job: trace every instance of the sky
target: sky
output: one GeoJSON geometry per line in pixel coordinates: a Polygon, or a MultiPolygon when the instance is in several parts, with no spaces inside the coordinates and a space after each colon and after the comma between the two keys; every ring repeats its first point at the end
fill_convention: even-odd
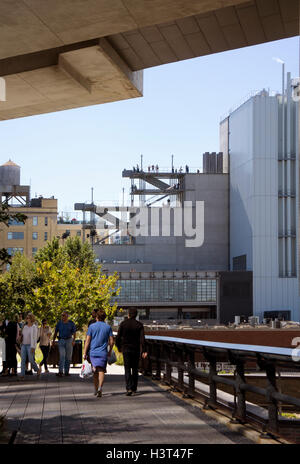
{"type": "Polygon", "coordinates": [[[75,202],[90,202],[92,186],[94,190],[94,203],[103,205],[122,202],[122,187],[125,187],[125,202],[129,202],[130,180],[122,178],[122,170],[141,162],[139,156],[143,153],[144,169],[150,164],[157,164],[161,167],[171,167],[171,155],[174,154],[174,167],[188,166],[196,168],[201,167],[203,152],[219,151],[219,125],[221,118],[227,116],[230,109],[245,101],[250,93],[264,88],[281,92],[281,65],[274,60],[275,56],[285,61],[286,71],[290,71],[293,77],[299,77],[299,37],[287,39],[156,67],[144,70],[144,96],[140,98],[0,122],[0,165],[10,159],[21,166],[21,184],[31,186],[31,196],[57,197],[59,211],[73,212],[75,202]]]}

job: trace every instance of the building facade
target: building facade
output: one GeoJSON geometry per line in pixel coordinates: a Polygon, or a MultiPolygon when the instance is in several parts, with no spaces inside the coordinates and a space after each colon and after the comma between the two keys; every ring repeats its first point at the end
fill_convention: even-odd
{"type": "Polygon", "coordinates": [[[9,254],[14,255],[17,251],[29,257],[34,257],[39,248],[43,247],[47,242],[57,235],[57,200],[53,198],[39,198],[31,200],[29,206],[11,207],[10,210],[17,211],[27,216],[25,223],[20,223],[16,221],[10,221],[9,227],[2,226],[0,230],[0,246],[7,249],[9,254]]]}
{"type": "Polygon", "coordinates": [[[299,266],[297,260],[299,186],[298,171],[298,110],[296,102],[292,98],[292,83],[290,74],[288,74],[287,87],[284,98],[280,95],[270,95],[266,90],[252,97],[232,113],[221,125],[223,134],[221,147],[225,150],[227,143],[229,154],[230,192],[230,270],[245,270],[253,272],[253,311],[261,320],[271,312],[276,315],[285,312],[287,318],[299,322],[300,314],[299,281],[299,266]],[[227,126],[227,136],[223,133],[227,126]]]}

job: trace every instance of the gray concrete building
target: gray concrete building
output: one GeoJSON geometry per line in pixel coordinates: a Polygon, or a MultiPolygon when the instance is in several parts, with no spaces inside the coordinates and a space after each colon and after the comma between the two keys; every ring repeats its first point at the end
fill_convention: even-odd
{"type": "Polygon", "coordinates": [[[222,171],[223,159],[222,153],[206,153],[204,158],[209,160],[207,172],[190,172],[189,168],[161,172],[156,168],[147,171],[137,170],[123,171],[123,176],[131,179],[132,207],[117,208],[99,207],[93,205],[75,204],[75,209],[91,211],[111,224],[111,229],[107,229],[111,239],[109,244],[96,241],[94,247],[98,262],[102,264],[102,270],[108,274],[118,271],[121,291],[117,299],[120,308],[138,307],[141,319],[164,322],[181,322],[196,324],[200,321],[210,324],[234,322],[234,315],[249,317],[252,313],[252,273],[228,272],[229,266],[229,174],[222,171]],[[136,218],[139,233],[133,233],[129,222],[136,218]],[[115,231],[124,236],[119,240],[114,240],[115,231]],[[136,195],[139,199],[139,207],[133,206],[136,195]],[[159,199],[166,202],[159,206],[153,206],[159,199]]]}
{"type": "Polygon", "coordinates": [[[147,208],[149,229],[148,236],[138,236],[128,245],[111,244],[95,245],[94,250],[99,260],[105,263],[105,268],[112,271],[121,269],[125,271],[136,270],[154,271],[181,270],[228,270],[228,190],[229,186],[228,174],[204,174],[190,173],[182,175],[181,183],[183,192],[177,206],[155,206],[147,208]],[[204,230],[198,228],[198,233],[204,233],[204,241],[201,246],[187,247],[185,242],[190,239],[185,232],[184,213],[185,202],[191,202],[193,206],[191,212],[195,218],[195,201],[204,202],[204,230]],[[182,234],[176,237],[174,229],[174,217],[176,213],[181,213],[182,221],[182,234]],[[170,223],[170,235],[165,236],[161,226],[166,221],[170,223]],[[158,232],[151,230],[151,227],[155,222],[158,226],[158,232]],[[152,232],[159,233],[158,237],[152,232]]]}

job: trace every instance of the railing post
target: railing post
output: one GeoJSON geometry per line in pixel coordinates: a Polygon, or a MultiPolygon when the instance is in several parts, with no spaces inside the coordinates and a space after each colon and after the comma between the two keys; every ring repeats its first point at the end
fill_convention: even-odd
{"type": "Polygon", "coordinates": [[[212,358],[209,362],[209,380],[210,394],[209,405],[214,407],[217,403],[217,385],[214,379],[213,380],[213,376],[217,375],[216,364],[216,360],[212,358]]]}
{"type": "Polygon", "coordinates": [[[195,379],[194,374],[192,374],[190,370],[195,369],[195,353],[193,349],[189,349],[188,352],[188,373],[189,377],[188,392],[187,392],[189,397],[192,398],[194,397],[195,389],[195,379]]]}
{"type": "Polygon", "coordinates": [[[179,350],[181,349],[177,350],[177,357],[176,355],[178,362],[178,390],[184,392],[184,370],[182,367],[182,366],[184,363],[184,354],[183,350],[179,350]]]}
{"type": "Polygon", "coordinates": [[[170,386],[171,386],[171,379],[172,371],[172,367],[170,363],[171,359],[171,349],[168,345],[164,347],[166,356],[166,366],[165,383],[170,386]]]}
{"type": "Polygon", "coordinates": [[[161,344],[159,343],[157,343],[155,347],[156,366],[156,373],[154,377],[154,379],[159,380],[161,379],[161,362],[160,358],[161,350],[161,344]]]}
{"type": "Polygon", "coordinates": [[[262,359],[261,354],[257,354],[257,363],[260,368],[266,372],[267,380],[266,394],[266,398],[268,405],[268,422],[266,431],[271,437],[273,433],[276,435],[278,431],[278,405],[277,400],[272,397],[273,392],[277,391],[276,382],[276,367],[274,364],[262,359]]]}
{"type": "Polygon", "coordinates": [[[153,362],[152,364],[153,348],[153,343],[151,343],[147,342],[146,346],[146,350],[148,354],[147,358],[143,360],[144,375],[147,376],[152,376],[153,362]]]}
{"type": "Polygon", "coordinates": [[[237,406],[235,416],[236,419],[242,423],[246,423],[246,398],[245,391],[241,390],[240,385],[245,382],[244,365],[244,361],[240,360],[238,360],[236,364],[236,376],[235,380],[236,384],[235,390],[236,388],[237,406]]]}
{"type": "Polygon", "coordinates": [[[205,358],[209,363],[209,387],[210,395],[208,400],[206,402],[204,407],[209,406],[213,408],[217,405],[217,386],[216,382],[213,377],[217,375],[216,364],[216,358],[207,352],[205,348],[203,348],[203,353],[205,358]]]}
{"type": "Polygon", "coordinates": [[[268,381],[267,390],[268,411],[269,415],[268,426],[268,431],[272,432],[277,433],[278,429],[278,407],[277,400],[272,397],[272,392],[277,391],[276,382],[276,367],[272,364],[267,364],[266,367],[266,373],[268,381]]]}
{"type": "Polygon", "coordinates": [[[240,389],[241,384],[246,383],[244,368],[245,362],[243,357],[237,355],[228,350],[228,358],[230,363],[236,366],[235,373],[235,383],[234,387],[235,391],[235,409],[234,409],[232,422],[236,421],[244,424],[246,421],[246,392],[240,389]]]}

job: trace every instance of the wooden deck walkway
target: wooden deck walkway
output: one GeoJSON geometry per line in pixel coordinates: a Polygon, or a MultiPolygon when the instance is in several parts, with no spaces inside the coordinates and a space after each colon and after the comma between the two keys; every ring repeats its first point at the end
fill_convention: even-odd
{"type": "Polygon", "coordinates": [[[25,381],[18,381],[16,377],[0,377],[0,415],[5,414],[9,431],[17,431],[13,443],[40,444],[88,444],[149,444],[153,443],[162,444],[215,444],[254,443],[215,421],[203,413],[200,409],[192,407],[165,391],[143,376],[139,377],[139,393],[132,397],[126,397],[123,370],[117,366],[111,366],[107,374],[102,398],[96,398],[93,394],[92,379],[83,380],[79,378],[78,369],[71,369],[71,377],[57,378],[54,373],[44,374],[38,379],[34,376],[27,376],[25,381]]]}

